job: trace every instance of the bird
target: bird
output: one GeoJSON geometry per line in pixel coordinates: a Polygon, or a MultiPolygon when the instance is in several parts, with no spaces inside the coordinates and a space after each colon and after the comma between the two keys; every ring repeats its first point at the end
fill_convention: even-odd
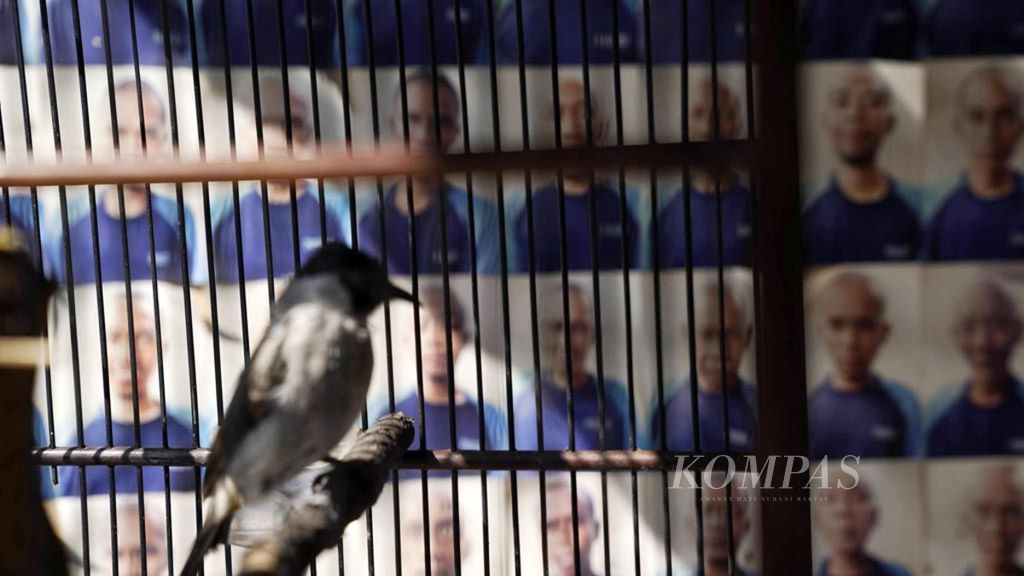
{"type": "Polygon", "coordinates": [[[203,489],[206,511],[205,520],[180,575],[191,576],[199,571],[206,553],[227,538],[233,515],[245,504],[257,501],[313,463],[327,458],[356,420],[364,404],[372,371],[373,355],[366,319],[380,304],[393,299],[416,303],[412,295],[391,283],[384,268],[373,258],[337,242],[325,244],[304,263],[273,307],[268,328],[239,377],[236,388],[209,455],[203,489]]]}

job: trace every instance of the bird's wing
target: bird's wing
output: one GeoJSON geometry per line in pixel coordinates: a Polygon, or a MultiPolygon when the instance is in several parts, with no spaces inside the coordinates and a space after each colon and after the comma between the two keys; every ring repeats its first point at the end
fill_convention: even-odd
{"type": "Polygon", "coordinates": [[[298,349],[312,337],[322,344],[338,343],[324,324],[338,325],[338,318],[346,315],[335,307],[315,302],[306,302],[280,311],[275,317],[253,354],[249,364],[240,375],[235,392],[215,440],[208,460],[203,492],[206,498],[224,474],[228,464],[249,432],[274,410],[275,404],[281,400],[282,385],[286,382],[289,373],[309,362],[310,358],[298,349]]]}

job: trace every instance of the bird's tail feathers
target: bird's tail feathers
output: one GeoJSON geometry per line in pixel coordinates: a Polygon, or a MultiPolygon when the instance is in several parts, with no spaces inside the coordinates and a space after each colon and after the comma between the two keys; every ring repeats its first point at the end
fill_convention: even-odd
{"type": "Polygon", "coordinates": [[[181,576],[195,576],[199,572],[206,554],[220,543],[226,540],[234,513],[241,507],[242,499],[230,477],[226,477],[211,491],[206,511],[206,518],[200,531],[196,538],[187,560],[180,573],[181,576]]]}

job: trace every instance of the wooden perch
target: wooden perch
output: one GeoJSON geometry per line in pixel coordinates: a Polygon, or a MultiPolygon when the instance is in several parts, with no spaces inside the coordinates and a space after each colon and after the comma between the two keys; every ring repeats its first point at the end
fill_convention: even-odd
{"type": "Polygon", "coordinates": [[[35,270],[26,254],[18,249],[13,236],[0,226],[0,471],[0,506],[9,520],[0,524],[0,574],[67,575],[64,547],[49,524],[41,502],[39,467],[31,462],[29,455],[34,445],[32,392],[34,381],[34,369],[40,359],[37,353],[44,349],[40,345],[45,319],[46,306],[53,287],[35,270]]]}
{"type": "Polygon", "coordinates": [[[268,535],[252,540],[245,533],[243,516],[233,526],[229,543],[245,545],[252,541],[252,547],[245,555],[240,573],[244,576],[300,576],[323,550],[337,545],[346,526],[361,516],[377,499],[393,469],[412,441],[414,434],[413,421],[398,412],[382,417],[357,439],[348,453],[340,460],[332,461],[325,472],[319,474],[311,481],[311,489],[300,495],[289,498],[280,523],[268,535]]]}

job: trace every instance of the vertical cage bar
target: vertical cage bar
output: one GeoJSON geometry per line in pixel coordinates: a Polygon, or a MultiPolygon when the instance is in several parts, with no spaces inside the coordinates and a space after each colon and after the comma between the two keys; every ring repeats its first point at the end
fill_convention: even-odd
{"type": "MultiPolygon", "coordinates": [[[[61,224],[63,233],[63,251],[65,271],[67,281],[66,290],[68,301],[68,310],[75,412],[75,425],[77,437],[77,447],[81,448],[84,444],[84,429],[81,404],[81,373],[73,276],[69,239],[67,235],[70,229],[68,215],[67,191],[65,186],[60,186],[58,190],[60,205],[61,224]]],[[[50,31],[46,0],[39,0],[40,18],[46,64],[47,85],[54,146],[58,162],[63,156],[63,148],[50,31]]],[[[78,470],[81,523],[82,532],[81,536],[83,569],[86,576],[91,575],[91,558],[87,501],[85,487],[85,466],[79,466],[78,470]]]]}
{"type": "MultiPolygon", "coordinates": [[[[26,66],[21,26],[20,2],[12,2],[12,17],[14,25],[15,41],[19,85],[21,97],[22,119],[27,156],[34,159],[34,146],[26,71],[26,66]]],[[[29,190],[32,207],[32,217],[33,237],[29,239],[33,244],[37,258],[36,263],[39,270],[44,270],[45,255],[43,249],[40,211],[40,207],[37,188],[33,186],[29,190]]],[[[44,380],[47,416],[48,444],[51,448],[56,446],[54,424],[52,378],[51,365],[48,361],[44,367],[44,380]]],[[[56,485],[58,481],[58,467],[50,466],[51,484],[56,485]]],[[[50,323],[46,322],[43,327],[43,338],[49,339],[50,323]]],[[[10,217],[10,208],[9,203],[6,208],[10,217]]],[[[44,41],[48,43],[48,34],[44,41]]],[[[47,358],[49,355],[49,348],[47,348],[47,358]]]]}
{"type": "MultiPolygon", "coordinates": [[[[499,247],[500,247],[503,345],[503,356],[505,371],[505,395],[507,411],[507,426],[508,450],[515,451],[515,434],[511,334],[511,319],[509,303],[509,272],[506,209],[504,190],[504,173],[499,171],[495,173],[496,179],[496,200],[498,213],[499,247]]],[[[494,2],[485,2],[488,39],[488,57],[489,87],[492,115],[493,149],[499,153],[503,150],[499,104],[498,71],[496,51],[494,2]]],[[[509,479],[513,551],[513,573],[517,576],[521,575],[520,535],[518,486],[518,473],[511,470],[509,479]]],[[[483,404],[482,387],[478,381],[478,392],[481,408],[483,404]]],[[[481,472],[482,486],[486,491],[485,473],[481,472]]]]}

